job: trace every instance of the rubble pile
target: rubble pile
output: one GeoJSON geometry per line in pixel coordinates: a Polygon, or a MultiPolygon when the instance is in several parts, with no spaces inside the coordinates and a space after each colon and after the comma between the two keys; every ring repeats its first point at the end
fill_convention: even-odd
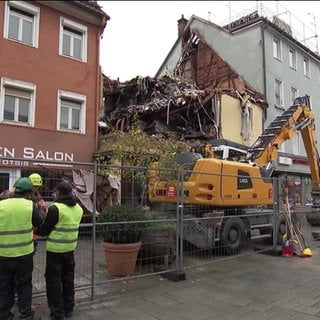
{"type": "Polygon", "coordinates": [[[108,87],[105,91],[105,119],[108,124],[108,126],[122,131],[128,131],[135,116],[140,120],[140,128],[144,131],[150,134],[155,134],[163,132],[163,130],[168,131],[180,132],[180,136],[189,133],[193,133],[202,131],[202,122],[205,118],[214,124],[214,114],[203,105],[205,98],[212,93],[212,89],[201,90],[192,83],[177,77],[164,76],[160,79],[156,79],[148,77],[144,78],[137,77],[125,83],[116,85],[115,82],[108,82],[108,87]]]}
{"type": "Polygon", "coordinates": [[[194,83],[181,77],[175,77],[166,75],[158,79],[149,77],[137,77],[129,81],[122,83],[105,77],[104,82],[104,118],[99,120],[106,122],[105,128],[100,136],[106,135],[113,130],[118,130],[122,132],[128,132],[133,126],[150,135],[170,135],[181,141],[197,140],[199,142],[224,138],[219,135],[219,126],[218,128],[221,99],[221,94],[227,94],[237,99],[241,99],[243,95],[256,102],[253,94],[246,92],[241,93],[227,88],[211,88],[199,89],[194,83]]]}

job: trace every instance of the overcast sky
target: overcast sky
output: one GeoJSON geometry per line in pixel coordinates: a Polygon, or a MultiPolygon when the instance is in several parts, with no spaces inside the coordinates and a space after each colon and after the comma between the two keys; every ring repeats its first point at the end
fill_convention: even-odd
{"type": "Polygon", "coordinates": [[[120,78],[121,83],[139,75],[144,77],[149,76],[153,77],[166,57],[177,38],[177,22],[183,14],[186,19],[190,18],[192,14],[210,21],[219,25],[224,25],[231,21],[258,9],[260,14],[262,9],[265,15],[270,16],[275,13],[282,19],[291,25],[296,32],[298,41],[307,39],[305,44],[309,45],[316,49],[318,40],[315,36],[320,31],[320,1],[98,1],[102,8],[111,18],[108,22],[101,41],[100,62],[103,73],[112,79],[120,78]]]}

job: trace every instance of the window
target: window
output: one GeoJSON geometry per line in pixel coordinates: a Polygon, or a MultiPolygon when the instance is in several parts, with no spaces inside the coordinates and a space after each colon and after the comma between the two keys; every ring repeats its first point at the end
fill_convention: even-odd
{"type": "Polygon", "coordinates": [[[291,105],[293,105],[294,101],[298,96],[298,90],[296,88],[292,87],[291,88],[291,92],[290,90],[291,96],[291,105]]]}
{"type": "Polygon", "coordinates": [[[275,79],[275,84],[274,88],[275,92],[275,106],[282,109],[284,108],[283,105],[283,84],[281,80],[275,79]]]}
{"type": "Polygon", "coordinates": [[[5,1],[5,17],[4,38],[20,42],[34,47],[38,47],[39,22],[40,10],[39,8],[26,2],[22,1],[5,1]]]}
{"type": "Polygon", "coordinates": [[[310,64],[309,59],[305,58],[303,58],[303,72],[304,76],[310,78],[310,64]]]}
{"type": "Polygon", "coordinates": [[[61,18],[60,25],[60,35],[59,54],[65,56],[69,57],[85,62],[87,61],[87,27],[71,21],[65,18],[61,18]]]}
{"type": "Polygon", "coordinates": [[[35,97],[35,85],[11,80],[2,78],[1,81],[1,102],[0,111],[1,109],[0,120],[1,122],[33,126],[34,124],[35,97]]]}
{"type": "Polygon", "coordinates": [[[273,37],[273,57],[279,60],[281,60],[281,46],[280,39],[276,37],[273,37]]]}
{"type": "Polygon", "coordinates": [[[290,48],[289,51],[289,64],[290,68],[294,69],[295,71],[296,69],[296,54],[295,50],[294,50],[290,48]]]}
{"type": "Polygon", "coordinates": [[[296,134],[296,135],[292,141],[292,150],[293,154],[300,155],[301,155],[300,145],[301,147],[303,144],[302,136],[301,135],[299,131],[297,129],[296,134]]]}
{"type": "Polygon", "coordinates": [[[63,91],[59,91],[59,103],[57,125],[57,130],[76,132],[81,133],[85,133],[85,116],[86,100],[85,96],[73,93],[63,91]]]}

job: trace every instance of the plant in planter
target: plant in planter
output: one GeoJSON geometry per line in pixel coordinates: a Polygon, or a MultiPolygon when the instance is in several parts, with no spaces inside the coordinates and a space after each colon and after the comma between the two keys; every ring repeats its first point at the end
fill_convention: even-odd
{"type": "Polygon", "coordinates": [[[99,228],[97,233],[103,237],[102,245],[105,251],[109,274],[113,276],[128,276],[133,274],[135,270],[136,261],[141,245],[142,236],[147,231],[148,224],[145,220],[144,214],[138,208],[131,205],[114,205],[112,206],[108,206],[103,209],[98,219],[99,228]]]}

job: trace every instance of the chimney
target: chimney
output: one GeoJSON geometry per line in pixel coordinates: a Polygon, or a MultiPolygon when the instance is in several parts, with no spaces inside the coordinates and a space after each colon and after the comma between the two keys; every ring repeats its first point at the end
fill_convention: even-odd
{"type": "Polygon", "coordinates": [[[178,22],[178,36],[179,38],[182,34],[188,22],[188,20],[184,18],[184,16],[182,13],[181,19],[180,19],[176,22],[178,22]]]}

